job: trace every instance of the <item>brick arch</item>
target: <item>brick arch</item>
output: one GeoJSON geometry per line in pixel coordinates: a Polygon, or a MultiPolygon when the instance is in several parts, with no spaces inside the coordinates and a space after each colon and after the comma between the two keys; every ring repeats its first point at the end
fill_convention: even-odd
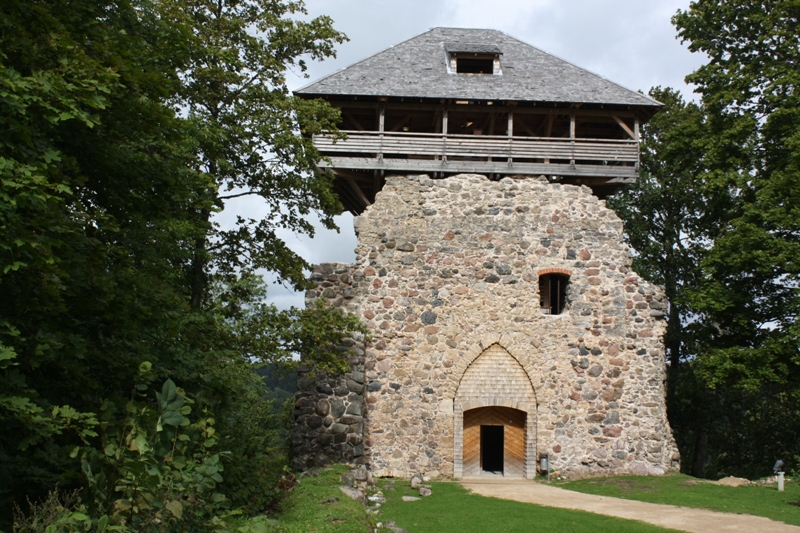
{"type": "Polygon", "coordinates": [[[535,380],[531,377],[536,375],[534,371],[534,363],[525,350],[521,350],[511,342],[501,334],[489,334],[470,344],[470,348],[460,357],[453,367],[453,375],[457,376],[457,381],[449,380],[443,392],[445,398],[455,400],[457,390],[467,370],[474,362],[479,357],[494,345],[501,347],[524,369],[535,395],[535,380]]]}
{"type": "Polygon", "coordinates": [[[543,269],[538,271],[537,275],[540,276],[551,274],[559,274],[568,276],[572,277],[572,272],[569,270],[561,268],[549,268],[543,269]]]}
{"type": "Polygon", "coordinates": [[[472,358],[463,358],[469,360],[458,382],[454,396],[454,477],[462,477],[465,473],[474,474],[474,468],[465,469],[465,452],[474,451],[465,449],[465,412],[491,408],[495,411],[510,410],[519,411],[524,429],[524,455],[517,470],[529,479],[535,476],[536,454],[537,402],[534,388],[528,372],[521,362],[499,343],[493,343],[472,358]]]}

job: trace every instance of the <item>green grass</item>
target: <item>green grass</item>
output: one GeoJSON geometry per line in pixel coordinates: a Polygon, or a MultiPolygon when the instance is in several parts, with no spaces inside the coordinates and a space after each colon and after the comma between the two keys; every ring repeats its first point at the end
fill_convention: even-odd
{"type": "Polygon", "coordinates": [[[369,521],[364,505],[347,497],[338,487],[343,484],[340,478],[348,469],[342,465],[335,465],[334,467],[323,469],[318,475],[305,477],[289,493],[281,505],[282,512],[273,518],[279,523],[269,530],[278,533],[307,533],[316,531],[330,533],[365,533],[369,531],[369,521]]]}
{"type": "Polygon", "coordinates": [[[707,509],[724,512],[756,515],[795,525],[800,525],[800,507],[790,503],[800,501],[800,486],[794,482],[786,482],[784,492],[778,492],[776,486],[755,486],[729,487],[717,485],[685,475],[669,475],[657,477],[626,476],[580,480],[558,484],[563,488],[580,492],[662,504],[668,504],[707,509]]]}
{"type": "Polygon", "coordinates": [[[651,533],[673,531],[641,522],[621,519],[578,511],[559,509],[480,496],[470,493],[457,483],[432,483],[432,495],[413,502],[402,502],[402,495],[418,496],[417,491],[413,491],[407,481],[379,481],[386,500],[376,518],[378,522],[394,521],[398,527],[402,527],[411,533],[484,533],[494,531],[506,533],[528,533],[532,531],[552,533],[596,533],[600,531],[610,531],[622,533],[651,533]],[[386,490],[386,485],[394,485],[395,491],[386,490]]]}

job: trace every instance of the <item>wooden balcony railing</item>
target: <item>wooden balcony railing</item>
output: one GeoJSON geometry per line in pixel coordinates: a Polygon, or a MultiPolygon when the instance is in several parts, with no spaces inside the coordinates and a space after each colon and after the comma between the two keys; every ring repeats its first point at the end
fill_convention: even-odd
{"type": "Polygon", "coordinates": [[[638,172],[639,148],[637,140],[611,140],[601,139],[486,136],[395,132],[389,133],[357,131],[345,131],[347,139],[335,141],[328,135],[316,135],[313,139],[316,147],[331,160],[331,167],[347,169],[384,169],[417,171],[474,171],[479,172],[560,174],[578,176],[616,177],[623,181],[632,181],[638,172]]]}

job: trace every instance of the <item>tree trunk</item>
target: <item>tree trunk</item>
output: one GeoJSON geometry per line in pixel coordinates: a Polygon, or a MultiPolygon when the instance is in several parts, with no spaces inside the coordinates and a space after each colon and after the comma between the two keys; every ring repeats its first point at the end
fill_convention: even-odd
{"type": "MultiPolygon", "coordinates": [[[[190,307],[193,311],[201,309],[206,289],[207,240],[205,235],[196,239],[193,259],[190,274],[190,307]]],[[[201,219],[206,226],[210,218],[210,211],[207,209],[201,209],[201,219]]]]}
{"type": "Polygon", "coordinates": [[[699,431],[696,438],[694,459],[691,472],[692,476],[700,478],[704,477],[704,466],[708,449],[708,432],[704,425],[699,431]]]}
{"type": "Polygon", "coordinates": [[[676,303],[678,289],[674,280],[667,277],[665,290],[669,305],[666,334],[664,339],[668,364],[667,373],[666,400],[668,418],[674,418],[677,414],[677,386],[680,372],[682,327],[679,308],[676,303]]]}

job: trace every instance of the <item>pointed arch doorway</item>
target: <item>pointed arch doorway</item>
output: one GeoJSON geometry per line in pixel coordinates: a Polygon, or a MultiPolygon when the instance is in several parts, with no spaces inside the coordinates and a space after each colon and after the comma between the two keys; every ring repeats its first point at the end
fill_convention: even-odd
{"type": "Polygon", "coordinates": [[[535,394],[528,375],[518,361],[506,350],[497,343],[483,351],[467,368],[459,383],[454,403],[454,473],[456,477],[470,477],[489,474],[532,479],[535,475],[536,461],[536,403],[535,394]]]}

